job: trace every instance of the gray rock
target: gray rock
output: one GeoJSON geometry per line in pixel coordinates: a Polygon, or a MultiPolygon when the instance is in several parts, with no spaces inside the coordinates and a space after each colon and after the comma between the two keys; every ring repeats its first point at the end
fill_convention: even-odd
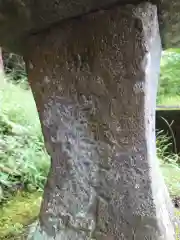
{"type": "Polygon", "coordinates": [[[161,47],[156,6],[147,3],[136,6],[116,7],[103,11],[89,14],[79,19],[71,19],[49,30],[30,38],[28,42],[28,52],[26,56],[26,63],[30,82],[40,116],[46,147],[52,159],[52,163],[44,195],[39,224],[32,238],[34,240],[94,240],[143,240],[147,239],[160,240],[175,240],[174,219],[173,207],[156,159],[155,128],[155,119],[156,97],[160,65],[161,47]]]}
{"type": "MultiPolygon", "coordinates": [[[[78,17],[87,13],[101,9],[106,9],[110,7],[115,4],[122,6],[126,4],[136,4],[140,2],[145,2],[145,0],[97,0],[99,1],[91,0],[36,0],[38,1],[30,0],[0,0],[0,33],[1,37],[0,44],[8,48],[12,51],[22,53],[26,51],[26,40],[30,35],[35,34],[53,26],[60,23],[60,22],[73,17],[78,17]]],[[[179,0],[151,0],[152,3],[158,5],[158,12],[160,23],[160,29],[164,47],[176,47],[180,46],[179,36],[180,24],[179,18],[180,5],[179,0]]]]}

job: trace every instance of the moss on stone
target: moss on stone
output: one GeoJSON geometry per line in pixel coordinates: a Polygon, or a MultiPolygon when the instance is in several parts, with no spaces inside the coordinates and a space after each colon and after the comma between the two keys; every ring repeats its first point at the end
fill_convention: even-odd
{"type": "Polygon", "coordinates": [[[42,193],[40,192],[30,193],[18,192],[16,196],[12,198],[9,202],[0,208],[0,240],[4,240],[6,239],[11,240],[15,240],[26,239],[22,237],[25,232],[27,227],[27,226],[33,222],[37,217],[39,212],[41,200],[42,193]]]}

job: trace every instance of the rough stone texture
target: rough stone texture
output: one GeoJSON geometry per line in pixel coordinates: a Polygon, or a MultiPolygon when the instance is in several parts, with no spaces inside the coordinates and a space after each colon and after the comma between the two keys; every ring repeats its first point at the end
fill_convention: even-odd
{"type": "Polygon", "coordinates": [[[54,24],[63,20],[81,15],[103,7],[107,7],[112,4],[117,3],[123,4],[132,3],[136,3],[140,1],[140,0],[82,0],[0,0],[0,33],[1,37],[0,41],[3,46],[8,47],[12,51],[19,52],[23,52],[25,47],[25,38],[26,38],[33,33],[39,32],[49,27],[54,24]]]}
{"type": "Polygon", "coordinates": [[[17,52],[22,54],[26,48],[26,40],[30,35],[38,33],[44,29],[51,27],[56,24],[65,19],[79,16],[99,9],[106,8],[114,4],[117,4],[122,6],[126,4],[136,4],[147,1],[157,4],[158,8],[159,19],[161,20],[160,28],[162,37],[164,41],[163,44],[164,47],[176,47],[180,46],[179,37],[180,23],[179,19],[180,13],[179,15],[180,5],[179,0],[97,0],[29,0],[0,0],[0,44],[7,48],[11,51],[17,52]]]}
{"type": "Polygon", "coordinates": [[[70,240],[141,240],[149,239],[158,240],[175,240],[175,235],[173,225],[173,209],[156,160],[155,137],[155,105],[161,50],[156,7],[150,4],[142,4],[138,6],[117,7],[87,15],[81,18],[67,21],[57,27],[29,39],[28,47],[29,51],[25,57],[28,70],[29,79],[37,106],[42,126],[46,147],[52,159],[52,163],[44,195],[40,216],[40,222],[32,239],[37,240],[43,239],[70,240]]]}
{"type": "Polygon", "coordinates": [[[180,1],[178,0],[171,0],[173,1],[166,0],[162,0],[163,2],[163,4],[161,10],[161,14],[162,30],[161,34],[163,42],[163,47],[166,48],[173,48],[180,47],[180,1]]]}

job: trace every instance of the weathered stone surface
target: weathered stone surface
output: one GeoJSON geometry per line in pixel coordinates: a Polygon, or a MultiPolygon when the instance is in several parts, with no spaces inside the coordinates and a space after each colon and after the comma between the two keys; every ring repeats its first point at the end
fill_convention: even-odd
{"type": "Polygon", "coordinates": [[[162,30],[161,34],[163,43],[163,47],[166,48],[180,47],[180,1],[178,0],[171,0],[173,1],[166,0],[162,0],[163,2],[163,4],[161,8],[161,18],[162,26],[161,24],[162,30]]]}
{"type": "Polygon", "coordinates": [[[91,0],[29,0],[1,0],[0,3],[0,44],[12,51],[17,52],[23,53],[26,48],[26,40],[30,35],[38,33],[44,29],[51,27],[56,24],[65,19],[79,16],[100,9],[109,8],[111,5],[116,4],[122,6],[126,4],[136,4],[147,1],[152,3],[157,4],[159,17],[161,19],[162,23],[160,27],[164,47],[176,47],[180,46],[179,37],[180,23],[179,19],[180,13],[179,15],[180,5],[179,0],[97,0],[99,1],[91,0]]]}
{"type": "Polygon", "coordinates": [[[112,4],[119,2],[120,4],[129,3],[136,3],[140,0],[97,0],[99,1],[91,0],[28,0],[0,0],[0,34],[1,36],[0,43],[4,46],[8,47],[11,51],[18,51],[22,52],[25,47],[25,38],[34,33],[39,32],[65,19],[79,16],[98,9],[103,7],[107,7],[112,4]]]}
{"type": "Polygon", "coordinates": [[[143,240],[147,239],[160,240],[175,240],[175,235],[173,225],[173,209],[156,160],[155,131],[155,111],[156,93],[159,71],[161,48],[156,7],[150,4],[142,4],[137,6],[117,7],[87,15],[79,19],[68,20],[57,27],[29,39],[28,47],[29,51],[25,57],[28,70],[29,79],[37,106],[42,126],[46,147],[52,159],[52,163],[44,195],[40,216],[40,222],[32,240],[48,240],[52,239],[61,240],[143,240]]]}

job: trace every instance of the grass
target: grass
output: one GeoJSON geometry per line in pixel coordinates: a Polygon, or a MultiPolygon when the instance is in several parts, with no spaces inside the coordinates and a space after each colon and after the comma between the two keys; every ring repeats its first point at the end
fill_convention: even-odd
{"type": "Polygon", "coordinates": [[[167,186],[171,196],[180,196],[180,169],[178,165],[174,164],[170,164],[162,162],[161,165],[161,169],[167,186]]]}
{"type": "Polygon", "coordinates": [[[180,168],[178,163],[179,161],[179,155],[174,153],[169,153],[168,150],[168,146],[172,143],[171,138],[161,132],[160,131],[157,135],[156,143],[157,147],[157,156],[160,162],[160,165],[165,181],[168,188],[171,196],[180,196],[180,168]]]}
{"type": "MultiPolygon", "coordinates": [[[[170,106],[180,107],[180,49],[170,49],[162,53],[161,67],[161,71],[159,85],[157,100],[157,105],[170,106]]],[[[179,156],[171,153],[167,155],[167,149],[168,145],[171,140],[167,138],[167,136],[160,134],[157,138],[157,151],[159,159],[160,159],[161,167],[165,180],[171,195],[180,196],[180,167],[176,160],[179,160],[179,156]]]]}
{"type": "Polygon", "coordinates": [[[169,96],[167,97],[163,95],[159,97],[158,98],[158,105],[169,106],[175,106],[175,108],[178,107],[180,107],[180,96],[169,96]]]}
{"type": "Polygon", "coordinates": [[[175,49],[174,51],[171,50],[163,52],[162,56],[161,65],[161,71],[160,76],[158,93],[157,102],[158,105],[169,105],[180,106],[180,51],[179,49],[175,49]]]}
{"type": "Polygon", "coordinates": [[[49,158],[44,148],[44,143],[41,131],[40,123],[38,117],[35,104],[30,90],[24,90],[24,85],[15,85],[8,81],[4,81],[0,86],[0,101],[1,105],[0,114],[0,200],[1,204],[0,211],[0,239],[17,240],[27,239],[23,237],[24,231],[28,225],[36,219],[39,212],[42,192],[48,171],[49,167],[49,158]]]}
{"type": "Polygon", "coordinates": [[[1,109],[1,113],[7,116],[9,120],[15,123],[25,127],[31,131],[33,130],[35,135],[41,135],[40,125],[34,100],[32,96],[32,92],[29,90],[30,91],[25,90],[18,85],[15,85],[8,81],[5,81],[0,87],[0,95],[1,109]]]}
{"type": "Polygon", "coordinates": [[[4,239],[12,240],[16,240],[20,239],[22,240],[22,236],[27,234],[26,233],[25,229],[36,220],[37,217],[39,212],[41,200],[41,194],[40,192],[30,193],[32,194],[18,192],[14,198],[13,198],[6,204],[0,208],[0,214],[1,218],[0,225],[0,240],[6,240],[4,239]]]}
{"type": "Polygon", "coordinates": [[[32,94],[30,90],[25,90],[9,82],[5,82],[0,87],[1,104],[0,119],[0,185],[4,189],[13,189],[20,185],[24,188],[31,190],[38,188],[39,189],[43,188],[49,168],[49,158],[45,150],[40,124],[32,94]]]}

